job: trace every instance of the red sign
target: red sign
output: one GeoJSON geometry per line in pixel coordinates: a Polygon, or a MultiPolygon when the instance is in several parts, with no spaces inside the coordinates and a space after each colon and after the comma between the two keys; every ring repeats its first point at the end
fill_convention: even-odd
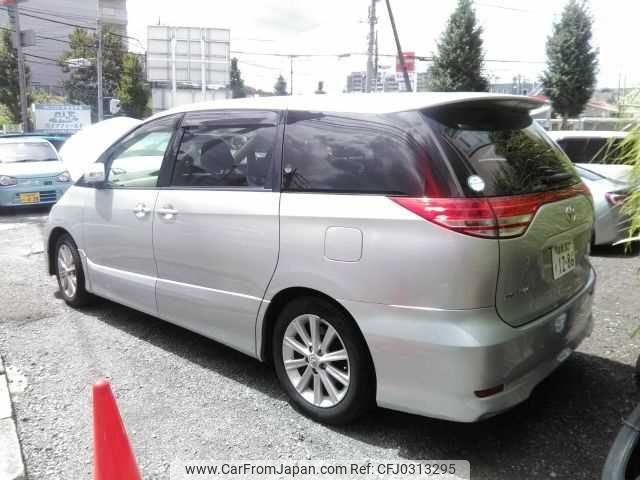
{"type": "MultiPolygon", "coordinates": [[[[403,52],[402,55],[407,72],[411,72],[415,71],[415,52],[403,52]]],[[[397,58],[396,67],[396,73],[402,73],[402,68],[400,63],[399,58],[397,58]]]]}

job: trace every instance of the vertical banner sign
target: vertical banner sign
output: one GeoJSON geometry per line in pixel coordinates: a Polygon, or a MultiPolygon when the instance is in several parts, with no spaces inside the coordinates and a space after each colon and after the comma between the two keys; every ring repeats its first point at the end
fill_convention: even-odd
{"type": "MultiPolygon", "coordinates": [[[[415,52],[403,52],[402,54],[407,71],[408,72],[415,72],[415,52]]],[[[396,73],[402,73],[402,68],[400,63],[399,58],[396,58],[396,73]]]]}

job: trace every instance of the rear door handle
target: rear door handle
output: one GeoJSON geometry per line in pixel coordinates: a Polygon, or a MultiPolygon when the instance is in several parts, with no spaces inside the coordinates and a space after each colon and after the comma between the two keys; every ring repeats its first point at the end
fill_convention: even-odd
{"type": "Polygon", "coordinates": [[[152,211],[152,210],[145,205],[146,204],[140,203],[139,202],[133,210],[133,212],[137,218],[143,218],[152,211]]]}
{"type": "Polygon", "coordinates": [[[171,205],[166,205],[161,208],[156,209],[157,214],[166,220],[170,220],[174,218],[178,214],[178,210],[174,209],[171,205]]]}

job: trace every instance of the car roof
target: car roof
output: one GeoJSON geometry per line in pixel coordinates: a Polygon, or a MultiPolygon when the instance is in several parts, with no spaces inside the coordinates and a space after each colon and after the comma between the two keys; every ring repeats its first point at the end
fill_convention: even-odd
{"type": "Polygon", "coordinates": [[[578,130],[574,131],[570,130],[560,130],[558,131],[550,131],[546,132],[555,140],[558,140],[570,138],[596,138],[600,139],[621,138],[625,138],[628,132],[620,131],[598,131],[578,130]]]}
{"type": "Polygon", "coordinates": [[[248,109],[271,110],[305,110],[344,113],[359,113],[380,114],[414,110],[451,104],[487,101],[518,109],[531,110],[546,104],[545,101],[532,97],[474,92],[426,92],[424,93],[379,93],[367,94],[361,93],[341,94],[258,97],[215,101],[190,104],[167,110],[156,114],[151,118],[157,118],[171,114],[209,110],[248,109]]]}
{"type": "Polygon", "coordinates": [[[45,138],[33,136],[9,136],[7,137],[0,137],[0,144],[4,144],[27,143],[45,143],[51,146],[51,143],[47,140],[45,138]]]}

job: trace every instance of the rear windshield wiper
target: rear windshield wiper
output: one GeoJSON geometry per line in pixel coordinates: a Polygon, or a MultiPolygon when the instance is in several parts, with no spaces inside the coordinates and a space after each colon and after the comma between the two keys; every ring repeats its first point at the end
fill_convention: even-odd
{"type": "Polygon", "coordinates": [[[558,173],[542,177],[541,179],[543,183],[548,184],[560,183],[571,179],[575,176],[573,174],[565,172],[561,173],[558,173]]]}

